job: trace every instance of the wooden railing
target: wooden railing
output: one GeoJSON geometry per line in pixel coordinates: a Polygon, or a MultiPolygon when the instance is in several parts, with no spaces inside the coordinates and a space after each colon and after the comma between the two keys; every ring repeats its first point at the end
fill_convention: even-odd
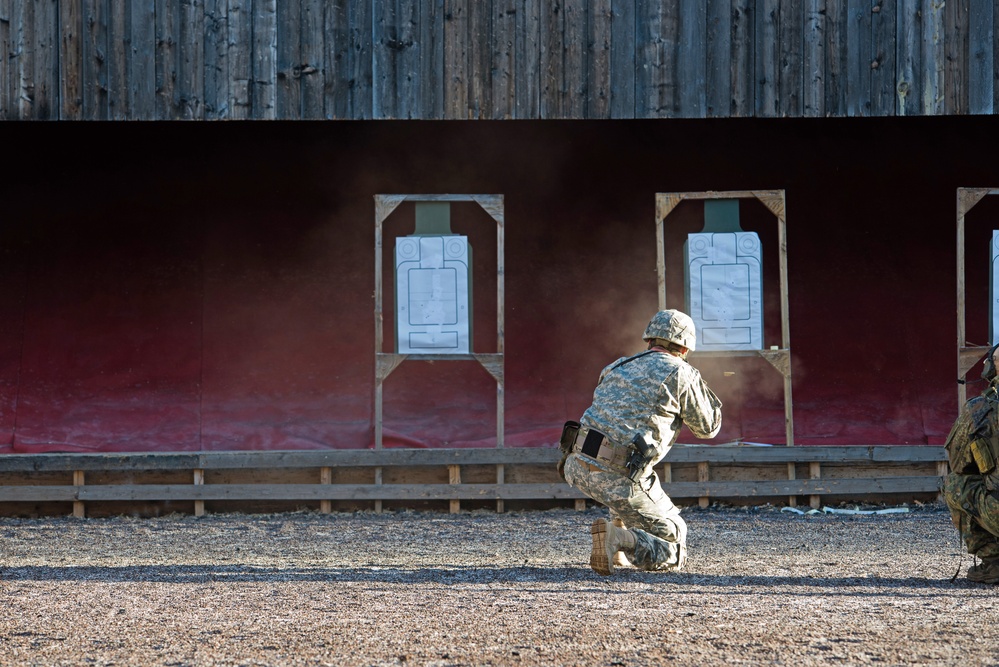
{"type": "MultiPolygon", "coordinates": [[[[584,496],[559,478],[554,468],[560,454],[553,448],[417,449],[91,454],[12,454],[0,456],[0,511],[9,503],[73,503],[73,514],[84,516],[86,502],[195,501],[195,514],[204,514],[206,501],[304,501],[318,503],[322,511],[332,511],[332,501],[449,501],[452,512],[460,508],[460,501],[480,500],[575,501],[578,508],[585,506],[584,496]],[[505,465],[507,483],[462,482],[462,467],[505,465]],[[133,475],[158,473],[190,474],[190,483],[137,483],[133,475]],[[253,472],[267,481],[246,483],[213,479],[213,473],[253,472]],[[376,468],[398,471],[397,483],[370,483],[364,477],[376,468]],[[283,472],[295,470],[314,476],[315,482],[279,481],[283,472]],[[429,471],[448,482],[423,481],[429,471]],[[518,469],[529,470],[530,481],[519,481],[518,469]],[[334,469],[344,481],[333,484],[334,469]]],[[[926,494],[936,494],[946,470],[946,454],[940,446],[764,447],[741,446],[681,446],[676,446],[657,469],[669,495],[675,499],[721,499],[752,504],[770,498],[809,496],[814,507],[822,495],[854,500],[889,495],[905,501],[926,494]],[[808,478],[784,478],[790,465],[808,466],[808,478]]]]}

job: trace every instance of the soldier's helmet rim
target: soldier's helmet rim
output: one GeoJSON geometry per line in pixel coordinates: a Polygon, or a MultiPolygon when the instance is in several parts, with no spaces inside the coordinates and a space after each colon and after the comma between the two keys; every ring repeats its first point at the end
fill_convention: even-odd
{"type": "Polygon", "coordinates": [[[654,339],[663,339],[694,351],[696,343],[695,326],[690,316],[678,310],[672,309],[659,311],[652,317],[643,335],[643,340],[648,341],[654,339]]]}

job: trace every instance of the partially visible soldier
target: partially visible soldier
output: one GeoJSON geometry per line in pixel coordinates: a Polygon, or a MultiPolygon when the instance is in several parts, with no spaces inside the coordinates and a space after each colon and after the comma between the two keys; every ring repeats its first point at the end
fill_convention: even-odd
{"type": "Polygon", "coordinates": [[[982,394],[967,401],[949,433],[945,446],[949,456],[950,471],[944,482],[943,496],[950,510],[953,523],[960,533],[969,553],[982,560],[968,569],[967,577],[970,581],[991,584],[999,584],[999,469],[996,464],[999,459],[999,398],[996,366],[999,344],[989,350],[985,358],[982,377],[989,384],[982,394]]]}
{"type": "Polygon", "coordinates": [[[591,526],[592,548],[590,566],[601,575],[610,575],[616,566],[631,563],[642,570],[679,571],[685,564],[687,527],[678,510],[662,488],[653,467],[667,455],[684,423],[699,438],[713,438],[721,428],[721,402],[685,358],[695,347],[695,325],[689,316],[675,309],[656,312],[642,336],[649,348],[639,354],[619,359],[602,370],[591,404],[578,422],[566,422],[561,441],[563,456],[558,469],[566,481],[594,500],[608,507],[612,521],[597,519],[591,526]]]}

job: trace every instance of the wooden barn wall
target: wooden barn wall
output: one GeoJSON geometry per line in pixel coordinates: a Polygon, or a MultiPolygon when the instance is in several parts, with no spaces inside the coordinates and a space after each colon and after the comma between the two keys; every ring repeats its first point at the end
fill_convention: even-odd
{"type": "Polygon", "coordinates": [[[993,114],[997,99],[997,8],[992,0],[466,0],[0,0],[0,119],[551,119],[888,116],[993,114]]]}

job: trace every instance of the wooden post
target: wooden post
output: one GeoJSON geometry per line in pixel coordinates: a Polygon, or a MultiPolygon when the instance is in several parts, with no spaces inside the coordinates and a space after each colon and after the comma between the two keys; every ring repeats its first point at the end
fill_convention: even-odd
{"type": "MultiPolygon", "coordinates": [[[[204,469],[194,469],[193,474],[193,482],[195,486],[204,484],[204,469]]],[[[194,511],[196,518],[205,515],[205,506],[203,500],[194,500],[194,511]]]]}
{"type": "MultiPolygon", "coordinates": [[[[706,462],[700,462],[698,465],[698,482],[709,482],[709,464],[706,462]]],[[[707,508],[710,501],[709,497],[703,496],[698,499],[699,506],[702,508],[707,508]]]]}
{"type": "MultiPolygon", "coordinates": [[[[449,484],[456,485],[461,484],[461,474],[459,465],[448,465],[449,473],[449,484]]],[[[450,513],[455,514],[460,512],[460,499],[450,499],[450,513]]]]}
{"type": "MultiPolygon", "coordinates": [[[[321,467],[320,472],[320,483],[324,485],[328,485],[332,483],[332,467],[321,467]]],[[[321,500],[320,505],[320,509],[321,513],[328,514],[332,512],[332,502],[329,500],[321,500]]]]}
{"type": "MultiPolygon", "coordinates": [[[[936,467],[937,475],[941,477],[941,490],[944,480],[949,472],[949,465],[948,461],[937,461],[936,467]]],[[[937,496],[937,501],[942,502],[944,501],[942,490],[937,496]]]]}
{"type": "MultiPolygon", "coordinates": [[[[85,518],[85,504],[81,501],[74,501],[73,506],[73,516],[76,518],[85,518]]],[[[73,486],[84,486],[84,471],[80,470],[75,470],[73,473],[73,486]]]]}
{"type": "MultiPolygon", "coordinates": [[[[821,478],[821,464],[818,462],[810,462],[809,465],[810,479],[816,480],[821,478]]],[[[810,507],[817,510],[821,505],[821,496],[813,494],[809,496],[810,507]]]]}
{"type": "MultiPolygon", "coordinates": [[[[796,468],[794,462],[787,462],[787,472],[788,480],[796,480],[796,468]]],[[[793,507],[797,507],[797,496],[788,496],[788,506],[793,507]]]]}

